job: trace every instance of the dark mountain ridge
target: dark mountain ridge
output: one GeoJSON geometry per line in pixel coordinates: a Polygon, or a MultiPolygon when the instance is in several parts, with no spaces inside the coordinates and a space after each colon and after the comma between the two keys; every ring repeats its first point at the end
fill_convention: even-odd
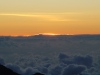
{"type": "MultiPolygon", "coordinates": [[[[17,73],[6,67],[0,64],[0,75],[21,75],[17,73]]],[[[35,75],[45,75],[40,73],[34,73],[36,74],[32,74],[35,75]]]]}

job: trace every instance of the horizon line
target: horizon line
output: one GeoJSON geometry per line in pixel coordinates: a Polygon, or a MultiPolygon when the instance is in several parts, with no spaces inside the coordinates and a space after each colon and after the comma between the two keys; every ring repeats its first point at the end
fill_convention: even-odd
{"type": "Polygon", "coordinates": [[[100,35],[100,34],[44,34],[40,33],[40,34],[28,35],[0,35],[0,37],[8,37],[6,36],[11,37],[27,37],[36,36],[40,36],[38,35],[43,36],[64,36],[64,35],[68,36],[72,36],[83,35],[100,35]]]}

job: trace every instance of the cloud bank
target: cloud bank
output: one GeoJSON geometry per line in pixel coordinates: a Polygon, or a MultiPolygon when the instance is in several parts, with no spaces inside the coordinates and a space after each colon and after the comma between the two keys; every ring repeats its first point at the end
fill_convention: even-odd
{"type": "Polygon", "coordinates": [[[0,64],[4,65],[9,68],[18,73],[22,75],[29,75],[37,73],[37,72],[42,73],[46,75],[83,75],[99,75],[100,73],[100,52],[100,45],[99,47],[100,41],[100,35],[94,35],[96,36],[88,35],[77,35],[79,36],[73,35],[75,36],[69,35],[65,36],[60,35],[52,37],[40,35],[36,35],[38,36],[23,37],[19,36],[20,37],[0,37],[0,64]]]}

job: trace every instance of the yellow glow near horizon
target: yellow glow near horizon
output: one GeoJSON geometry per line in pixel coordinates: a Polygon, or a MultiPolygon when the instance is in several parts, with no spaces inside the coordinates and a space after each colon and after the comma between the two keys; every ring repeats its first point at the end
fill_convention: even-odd
{"type": "Polygon", "coordinates": [[[54,36],[58,35],[60,34],[50,33],[42,33],[42,35],[54,36]]]}

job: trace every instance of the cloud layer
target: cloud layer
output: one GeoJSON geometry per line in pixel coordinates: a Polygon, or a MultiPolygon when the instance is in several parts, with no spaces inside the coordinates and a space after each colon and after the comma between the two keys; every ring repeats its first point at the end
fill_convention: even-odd
{"type": "Polygon", "coordinates": [[[0,64],[4,65],[9,68],[18,73],[22,75],[30,75],[35,73],[38,72],[42,73],[46,75],[80,75],[78,74],[87,75],[99,75],[100,71],[100,58],[99,60],[100,54],[99,56],[100,46],[99,48],[100,40],[99,35],[91,36],[93,35],[82,35],[78,36],[74,35],[61,35],[53,36],[53,37],[41,35],[35,35],[37,36],[24,37],[18,36],[20,37],[3,37],[5,36],[0,37],[0,64]]]}

